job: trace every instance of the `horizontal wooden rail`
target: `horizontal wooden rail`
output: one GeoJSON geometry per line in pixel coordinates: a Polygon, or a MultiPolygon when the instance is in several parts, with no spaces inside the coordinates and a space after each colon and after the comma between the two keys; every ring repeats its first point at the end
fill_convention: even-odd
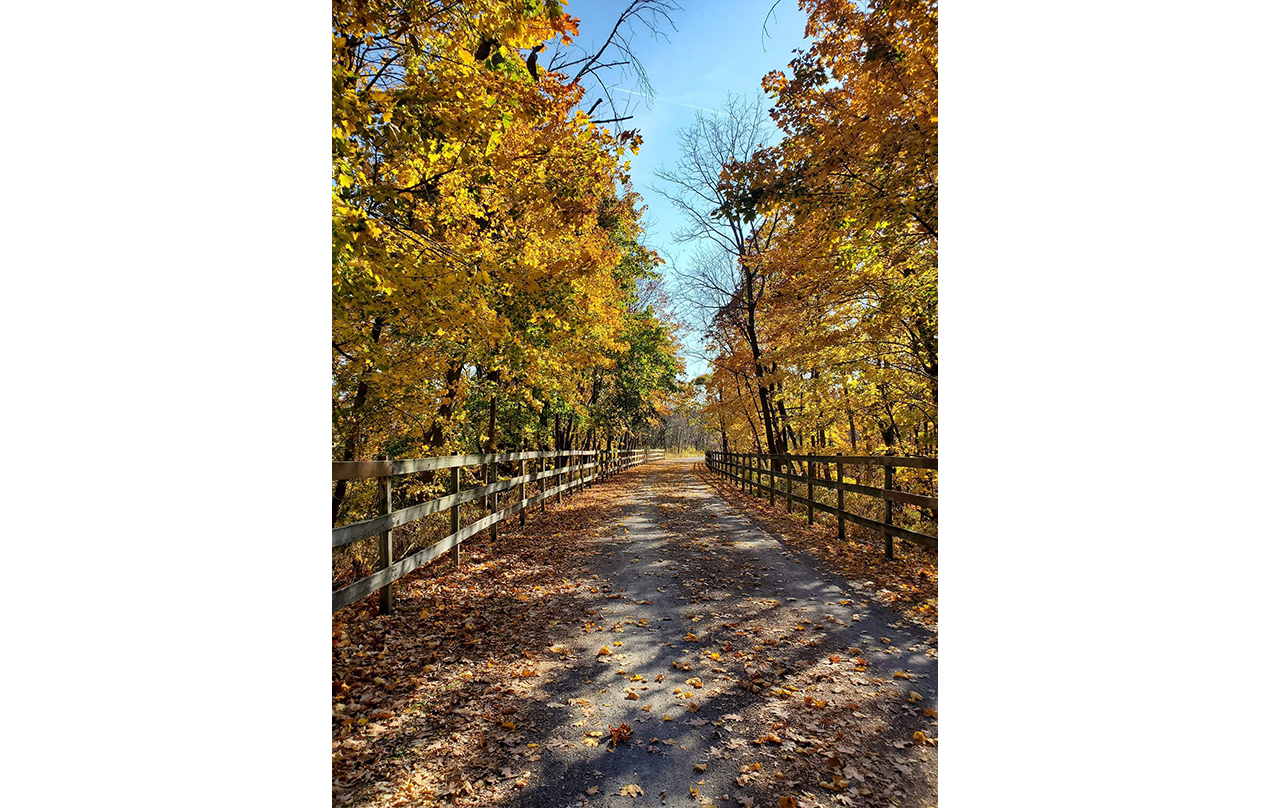
{"type": "MultiPolygon", "coordinates": [[[[417,459],[361,461],[332,461],[332,481],[369,479],[387,476],[397,476],[414,473],[460,467],[512,462],[523,460],[566,458],[586,456],[595,458],[602,450],[563,450],[450,456],[417,459]]],[[[613,450],[614,454],[633,457],[641,450],[613,450]]]]}
{"type": "Polygon", "coordinates": [[[393,528],[399,527],[450,507],[514,488],[524,482],[533,482],[563,475],[572,470],[597,468],[597,462],[582,465],[531,473],[449,495],[338,528],[332,530],[332,547],[339,547],[393,528]]]}
{"type": "Polygon", "coordinates": [[[934,458],[874,457],[869,456],[764,454],[707,451],[706,465],[710,470],[734,481],[750,493],[766,493],[771,503],[778,497],[785,498],[788,511],[796,501],[807,509],[809,524],[813,522],[815,510],[838,517],[838,538],[844,538],[846,520],[884,534],[886,558],[893,558],[892,538],[900,538],[937,551],[937,537],[893,525],[892,502],[930,509],[932,513],[938,511],[938,497],[899,491],[893,487],[893,468],[912,468],[938,471],[938,461],[934,458]],[[843,493],[856,493],[883,500],[885,505],[883,522],[846,511],[843,501],[843,493]],[[845,482],[842,478],[844,466],[866,466],[883,467],[886,482],[882,488],[845,482]],[[810,475],[812,463],[837,468],[838,480],[810,475]],[[837,491],[837,507],[815,500],[815,488],[837,491]],[[794,482],[806,487],[806,497],[793,492],[794,482]],[[794,471],[795,464],[802,464],[808,473],[799,474],[794,471]],[[776,488],[777,479],[786,481],[784,489],[776,488]]]}
{"type": "Polygon", "coordinates": [[[381,612],[390,612],[392,583],[449,551],[457,564],[460,543],[488,528],[496,539],[496,524],[519,513],[524,524],[524,511],[547,501],[638,464],[664,458],[664,450],[565,450],[452,456],[421,459],[333,462],[332,481],[378,479],[381,490],[381,515],[332,529],[332,548],[378,536],[380,540],[380,569],[332,593],[332,609],[337,610],[379,591],[381,612]],[[451,492],[444,496],[394,511],[391,506],[392,479],[397,476],[451,468],[451,492]],[[448,509],[451,514],[451,532],[447,536],[396,561],[391,558],[391,530],[448,509]],[[492,479],[491,464],[520,463],[520,474],[509,479],[493,481],[483,486],[457,491],[460,469],[469,466],[487,466],[487,479],[492,479]],[[459,528],[458,509],[462,503],[488,498],[490,513],[467,526],[459,528]],[[519,487],[519,499],[511,505],[498,509],[498,495],[519,487]],[[526,484],[539,481],[542,490],[532,497],[526,496],[526,484]],[[539,460],[540,469],[525,473],[525,461],[539,460]],[[565,478],[552,488],[546,488],[546,481],[565,478]],[[554,468],[542,468],[550,460],[554,468]]]}
{"type": "MultiPolygon", "coordinates": [[[[809,462],[835,464],[840,461],[845,465],[864,466],[887,466],[937,470],[938,459],[923,457],[859,456],[837,455],[814,455],[780,454],[775,455],[746,453],[728,453],[734,458],[773,458],[780,462],[793,462],[798,463],[809,462]]],[[[724,454],[718,452],[712,454],[724,454]]]]}

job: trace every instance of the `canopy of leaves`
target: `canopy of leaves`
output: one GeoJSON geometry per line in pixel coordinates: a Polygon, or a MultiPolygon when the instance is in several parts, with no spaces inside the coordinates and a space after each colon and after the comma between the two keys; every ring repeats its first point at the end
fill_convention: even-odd
{"type": "Polygon", "coordinates": [[[333,6],[332,89],[333,450],[336,460],[530,446],[573,448],[610,441],[632,443],[659,417],[659,401],[674,390],[680,365],[674,323],[640,302],[640,285],[655,282],[661,258],[640,244],[642,203],[630,186],[628,155],[639,151],[638,133],[604,129],[579,108],[584,89],[573,79],[535,63],[541,45],[569,46],[580,22],[552,0],[465,0],[443,4],[421,0],[336,0],[333,6]]]}
{"type": "Polygon", "coordinates": [[[933,454],[937,445],[937,9],[934,0],[877,0],[862,6],[848,0],[800,0],[812,45],[784,70],[768,74],[763,85],[773,100],[772,117],[784,133],[779,143],[723,167],[715,193],[725,201],[716,215],[751,226],[750,251],[739,260],[746,283],[714,317],[710,333],[715,363],[709,386],[713,420],[721,441],[737,447],[760,446],[764,451],[829,446],[860,452],[933,454]]]}

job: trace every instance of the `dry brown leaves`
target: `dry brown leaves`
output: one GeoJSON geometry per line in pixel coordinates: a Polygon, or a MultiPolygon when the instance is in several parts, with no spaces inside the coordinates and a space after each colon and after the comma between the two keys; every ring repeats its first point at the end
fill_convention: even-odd
{"type": "Polygon", "coordinates": [[[786,513],[779,496],[776,507],[769,506],[766,499],[751,496],[706,470],[703,464],[696,464],[693,469],[697,476],[728,502],[759,522],[765,530],[781,537],[789,544],[812,554],[843,575],[857,580],[873,582],[876,597],[932,631],[938,627],[938,555],[896,539],[893,546],[895,558],[889,561],[885,559],[881,537],[874,531],[847,523],[845,542],[837,539],[837,526],[819,522],[814,526],[807,526],[805,512],[799,513],[797,503],[793,514],[786,513]]]}
{"type": "Polygon", "coordinates": [[[456,572],[449,560],[440,560],[402,580],[396,585],[394,614],[380,617],[373,596],[333,615],[332,751],[334,803],[427,804],[444,800],[454,805],[479,805],[499,801],[525,785],[525,773],[512,770],[514,750],[529,751],[533,761],[532,735],[545,709],[540,677],[571,655],[559,644],[555,618],[569,613],[584,583],[580,570],[593,551],[569,537],[590,535],[617,512],[613,490],[590,489],[543,513],[535,510],[525,528],[504,522],[496,547],[485,534],[463,543],[463,567],[456,572]]]}
{"type": "Polygon", "coordinates": [[[607,726],[610,734],[610,743],[614,748],[619,743],[629,741],[633,731],[632,727],[628,724],[624,722],[617,727],[611,725],[607,726]]]}

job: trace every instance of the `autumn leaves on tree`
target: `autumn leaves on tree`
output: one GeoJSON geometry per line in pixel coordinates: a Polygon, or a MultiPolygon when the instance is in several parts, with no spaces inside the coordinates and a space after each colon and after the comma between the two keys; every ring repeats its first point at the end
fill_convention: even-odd
{"type": "Polygon", "coordinates": [[[716,248],[698,251],[684,275],[708,337],[714,366],[708,377],[709,415],[723,448],[777,453],[835,446],[855,453],[934,454],[937,446],[937,14],[935,2],[896,0],[859,6],[849,0],[801,0],[813,44],[784,70],[770,73],[762,84],[775,102],[771,114],[783,134],[775,145],[748,149],[762,135],[756,105],[732,100],[722,121],[701,116],[684,141],[685,164],[665,178],[702,189],[683,169],[700,164],[699,153],[711,156],[721,175],[708,190],[710,211],[672,184],[668,193],[682,208],[695,207],[694,226],[679,235],[691,239],[710,238],[716,248]]]}
{"type": "MultiPolygon", "coordinates": [[[[345,460],[520,448],[598,448],[636,445],[680,396],[678,325],[660,290],[661,257],[641,242],[643,205],[630,180],[629,161],[642,143],[637,131],[624,131],[605,84],[584,88],[613,64],[629,64],[646,81],[618,26],[598,53],[543,50],[571,43],[580,23],[553,0],[463,0],[443,5],[421,0],[336,0],[333,21],[333,456],[345,460]]],[[[860,6],[850,0],[800,0],[811,45],[762,81],[771,104],[734,99],[681,135],[681,164],[660,172],[657,185],[687,222],[678,237],[693,244],[692,258],[678,268],[678,301],[704,334],[711,371],[700,379],[709,403],[704,416],[718,447],[792,453],[826,447],[855,453],[936,454],[937,441],[937,9],[930,0],[893,0],[860,6]]],[[[652,19],[667,9],[662,0],[636,0],[626,12],[652,19]]]]}
{"type": "MultiPolygon", "coordinates": [[[[648,301],[662,259],[640,243],[642,203],[630,185],[628,156],[639,151],[640,137],[633,131],[612,132],[585,114],[580,79],[537,62],[545,42],[569,43],[579,24],[557,2],[486,0],[441,4],[420,0],[335,0],[333,27],[333,451],[336,460],[516,448],[599,448],[635,445],[648,420],[664,407],[681,366],[673,320],[648,301]]],[[[576,69],[595,72],[604,65],[591,58],[576,69]]]]}

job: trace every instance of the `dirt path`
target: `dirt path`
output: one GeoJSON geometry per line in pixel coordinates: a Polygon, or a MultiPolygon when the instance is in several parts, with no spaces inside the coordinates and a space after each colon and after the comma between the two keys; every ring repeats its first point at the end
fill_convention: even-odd
{"type": "MultiPolygon", "coordinates": [[[[688,461],[666,461],[637,468],[582,495],[609,516],[572,539],[580,545],[576,561],[561,556],[558,573],[575,576],[567,603],[557,603],[553,622],[534,644],[551,657],[536,667],[531,681],[501,689],[491,682],[484,705],[476,693],[453,708],[471,722],[512,717],[481,737],[480,763],[494,767],[477,780],[475,770],[465,775],[463,790],[426,789],[382,804],[427,804],[440,799],[463,805],[584,806],[778,806],[783,796],[798,805],[936,805],[937,665],[934,636],[870,599],[866,591],[770,536],[708,487],[688,461]]],[[[431,752],[444,757],[444,743],[433,741],[431,752]]]]}

